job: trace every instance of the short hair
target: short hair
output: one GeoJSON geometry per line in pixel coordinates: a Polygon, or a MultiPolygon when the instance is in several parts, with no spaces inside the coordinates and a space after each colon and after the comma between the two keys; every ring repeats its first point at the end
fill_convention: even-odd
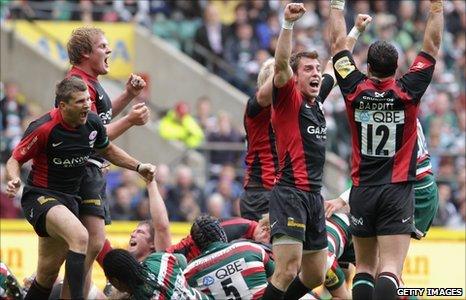
{"type": "Polygon", "coordinates": [[[83,92],[87,90],[87,86],[85,82],[81,79],[77,77],[72,76],[64,79],[56,85],[55,99],[56,107],[61,102],[69,103],[72,97],[72,94],[76,92],[83,92]]]}
{"type": "Polygon", "coordinates": [[[228,240],[226,234],[224,230],[221,226],[219,220],[209,215],[204,214],[196,218],[191,228],[190,234],[194,242],[198,248],[202,251],[208,247],[211,243],[218,242],[227,242],[228,240]]]}
{"type": "Polygon", "coordinates": [[[146,281],[145,277],[146,277],[143,266],[126,250],[122,249],[113,249],[106,254],[103,260],[103,267],[106,278],[114,278],[122,282],[127,285],[133,294],[137,287],[143,285],[146,281]]]}
{"type": "Polygon", "coordinates": [[[85,26],[73,30],[70,38],[67,44],[67,50],[69,58],[70,64],[75,65],[81,63],[82,58],[83,54],[87,54],[92,52],[92,47],[93,43],[92,38],[97,35],[104,35],[103,30],[95,27],[85,26]]]}
{"type": "Polygon", "coordinates": [[[273,72],[274,64],[275,61],[274,58],[269,58],[263,63],[260,69],[257,79],[257,87],[259,88],[263,85],[273,72]]]}
{"type": "Polygon", "coordinates": [[[296,53],[291,56],[290,59],[290,65],[294,73],[296,74],[299,66],[300,61],[303,57],[311,59],[318,59],[318,53],[315,51],[305,51],[297,53],[296,53]]]}
{"type": "Polygon", "coordinates": [[[149,241],[153,242],[154,241],[155,233],[155,229],[152,221],[150,220],[142,220],[144,221],[140,221],[137,226],[147,225],[149,228],[150,238],[151,240],[149,241]]]}
{"type": "Polygon", "coordinates": [[[391,76],[395,74],[397,68],[398,54],[397,50],[393,45],[386,41],[376,41],[369,46],[367,57],[367,62],[370,66],[371,74],[377,77],[382,77],[380,78],[391,76]]]}

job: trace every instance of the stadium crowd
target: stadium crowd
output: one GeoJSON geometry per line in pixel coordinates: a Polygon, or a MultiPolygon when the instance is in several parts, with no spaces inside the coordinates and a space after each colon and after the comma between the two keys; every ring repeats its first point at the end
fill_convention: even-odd
{"type": "MultiPolygon", "coordinates": [[[[2,20],[28,18],[66,21],[71,20],[117,22],[136,22],[150,29],[199,61],[211,66],[213,71],[250,95],[260,66],[267,59],[273,56],[280,28],[280,21],[285,1],[44,1],[2,1],[2,20]],[[212,55],[197,51],[193,45],[200,45],[212,55]],[[234,66],[233,78],[224,65],[234,66]],[[185,30],[185,34],[171,34],[185,30]],[[218,64],[219,59],[227,64],[218,64]]],[[[466,11],[463,1],[445,1],[446,24],[440,57],[437,63],[433,80],[421,102],[420,119],[423,126],[440,192],[440,207],[434,225],[455,227],[462,226],[466,218],[465,148],[466,130],[465,62],[466,41],[464,34],[466,27],[466,11]]],[[[159,184],[166,195],[170,219],[180,221],[191,221],[202,212],[209,212],[216,216],[226,217],[239,215],[238,203],[241,192],[242,173],[233,170],[243,168],[242,154],[236,151],[214,151],[210,156],[210,162],[217,167],[216,175],[203,187],[198,186],[188,166],[159,166],[159,184]]],[[[377,36],[393,41],[399,51],[399,74],[404,73],[415,55],[421,41],[429,1],[372,1],[360,0],[348,2],[347,26],[351,27],[353,23],[352,15],[363,12],[374,16],[374,22],[363,35],[354,51],[355,61],[364,68],[368,44],[377,36]]],[[[186,128],[198,127],[202,129],[190,135],[190,140],[183,141],[187,147],[194,148],[205,142],[243,142],[242,128],[236,128],[226,112],[211,112],[209,95],[198,98],[196,108],[191,110],[182,102],[176,104],[161,120],[159,128],[161,136],[174,137],[170,117],[180,113],[191,118],[186,128]]],[[[2,135],[1,152],[2,168],[13,147],[18,143],[25,125],[41,112],[34,104],[27,101],[13,81],[2,84],[1,107],[1,127],[2,135]]],[[[131,178],[122,171],[112,168],[109,174],[108,194],[112,200],[112,219],[136,220],[141,218],[147,206],[147,198],[142,189],[143,183],[131,178]]],[[[322,58],[329,57],[328,28],[329,3],[325,1],[303,1],[309,12],[296,26],[294,31],[295,51],[311,48],[316,49],[322,58]]],[[[349,128],[343,100],[338,90],[334,88],[324,105],[328,130],[328,149],[348,161],[350,156],[349,128]]],[[[21,218],[18,200],[11,200],[1,195],[1,217],[21,218]]]]}

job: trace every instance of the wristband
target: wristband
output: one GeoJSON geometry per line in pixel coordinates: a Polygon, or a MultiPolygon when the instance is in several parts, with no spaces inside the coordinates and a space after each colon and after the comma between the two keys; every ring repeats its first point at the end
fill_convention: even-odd
{"type": "Polygon", "coordinates": [[[347,204],[349,203],[349,199],[351,188],[348,189],[342,193],[339,197],[347,204]]]}
{"type": "Polygon", "coordinates": [[[282,27],[283,29],[292,30],[294,25],[294,22],[286,20],[283,20],[282,27]]]}
{"type": "Polygon", "coordinates": [[[356,40],[358,39],[361,33],[357,28],[358,27],[354,26],[349,33],[348,36],[354,38],[356,40]]]}
{"type": "Polygon", "coordinates": [[[345,4],[345,0],[331,0],[330,3],[331,8],[337,9],[340,10],[344,10],[345,4]]]}
{"type": "Polygon", "coordinates": [[[136,168],[136,172],[139,172],[139,170],[141,163],[138,163],[137,167],[136,168]]]}

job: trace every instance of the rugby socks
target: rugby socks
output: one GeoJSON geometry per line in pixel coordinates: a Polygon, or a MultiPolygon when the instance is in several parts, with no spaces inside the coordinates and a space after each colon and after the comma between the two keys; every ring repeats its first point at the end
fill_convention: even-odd
{"type": "Polygon", "coordinates": [[[352,299],[355,300],[372,300],[373,298],[375,281],[373,276],[367,273],[358,273],[354,276],[353,280],[352,291],[352,299]]]}
{"type": "Polygon", "coordinates": [[[311,290],[311,289],[304,285],[299,278],[299,275],[297,275],[288,287],[284,295],[284,299],[289,299],[293,300],[295,299],[299,299],[311,290]]]}
{"type": "Polygon", "coordinates": [[[67,256],[65,266],[65,271],[68,278],[68,281],[70,293],[72,299],[84,299],[83,295],[84,281],[84,268],[85,254],[79,253],[69,250],[67,256]]]}
{"type": "Polygon", "coordinates": [[[388,272],[383,272],[378,275],[375,287],[375,291],[374,295],[376,300],[393,300],[397,299],[397,290],[399,286],[399,283],[396,275],[392,273],[388,272]]]}
{"type": "Polygon", "coordinates": [[[51,288],[46,288],[42,286],[34,279],[34,280],[26,295],[24,299],[27,300],[47,300],[52,290],[51,288]]]}
{"type": "Polygon", "coordinates": [[[283,300],[285,292],[282,291],[277,288],[270,282],[269,282],[267,287],[262,298],[262,300],[283,300]]]}

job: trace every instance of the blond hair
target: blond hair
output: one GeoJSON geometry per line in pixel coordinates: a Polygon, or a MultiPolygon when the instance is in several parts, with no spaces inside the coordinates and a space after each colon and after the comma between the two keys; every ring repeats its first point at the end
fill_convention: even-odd
{"type": "Polygon", "coordinates": [[[70,38],[67,44],[67,49],[69,60],[72,65],[76,65],[81,63],[82,58],[83,54],[88,54],[92,52],[93,38],[98,35],[104,35],[104,32],[100,29],[95,27],[85,26],[73,30],[70,38]]]}
{"type": "Polygon", "coordinates": [[[257,80],[257,87],[259,88],[263,85],[273,72],[274,65],[275,61],[274,58],[269,58],[263,63],[260,69],[257,80]]]}

